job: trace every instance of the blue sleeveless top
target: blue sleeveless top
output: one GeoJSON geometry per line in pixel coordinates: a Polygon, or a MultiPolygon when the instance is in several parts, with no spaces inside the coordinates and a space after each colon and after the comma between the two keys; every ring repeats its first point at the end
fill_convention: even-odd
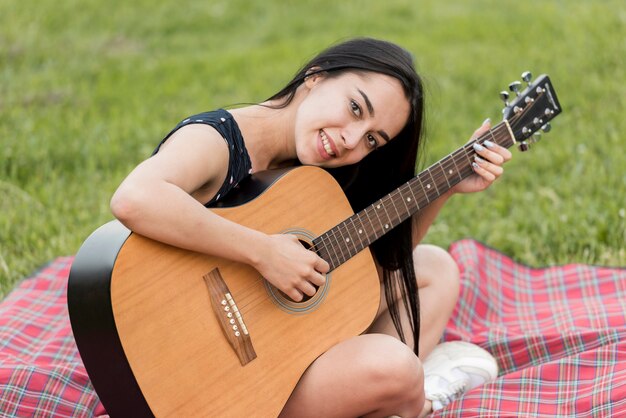
{"type": "Polygon", "coordinates": [[[209,206],[217,201],[238,185],[241,180],[250,175],[252,170],[251,163],[242,135],[238,126],[232,115],[227,111],[223,109],[219,109],[215,111],[206,112],[188,117],[179,123],[175,128],[171,130],[151,155],[155,155],[159,150],[162,144],[175,132],[182,127],[191,124],[199,123],[209,125],[218,131],[227,143],[229,147],[229,164],[227,176],[218,192],[205,206],[209,206]]]}

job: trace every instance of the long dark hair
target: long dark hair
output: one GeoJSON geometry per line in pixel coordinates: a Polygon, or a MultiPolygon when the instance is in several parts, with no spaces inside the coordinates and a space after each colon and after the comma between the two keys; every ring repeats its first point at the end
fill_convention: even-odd
{"type": "MultiPolygon", "coordinates": [[[[399,135],[379,150],[372,152],[357,164],[328,170],[341,184],[354,210],[359,211],[413,177],[423,131],[424,117],[423,83],[415,70],[411,54],[395,44],[386,41],[368,38],[357,38],[332,46],[319,54],[300,69],[291,81],[277,93],[268,99],[280,102],[279,107],[287,106],[306,77],[318,72],[330,77],[346,72],[372,72],[386,74],[400,81],[410,106],[409,120],[399,135]]],[[[393,323],[402,341],[406,342],[395,297],[399,291],[404,307],[409,317],[415,346],[414,351],[418,354],[420,321],[418,292],[412,255],[411,219],[408,219],[370,246],[376,261],[382,266],[385,295],[393,323]]]]}

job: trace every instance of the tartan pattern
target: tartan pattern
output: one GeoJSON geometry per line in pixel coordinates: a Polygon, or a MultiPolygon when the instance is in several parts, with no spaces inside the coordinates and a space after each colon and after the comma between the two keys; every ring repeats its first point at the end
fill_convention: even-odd
{"type": "Polygon", "coordinates": [[[449,250],[461,268],[461,295],[444,335],[444,340],[463,340],[475,343],[490,351],[496,358],[500,367],[499,377],[493,382],[472,391],[431,416],[438,417],[607,417],[626,416],[626,269],[598,267],[575,264],[542,268],[532,268],[515,263],[508,257],[474,240],[466,239],[454,243],[449,250]]]}
{"type": "MultiPolygon", "coordinates": [[[[469,392],[432,416],[439,417],[601,417],[626,416],[626,269],[571,265],[535,269],[520,265],[498,252],[468,238],[454,243],[450,249],[462,272],[461,297],[444,335],[445,340],[464,340],[476,343],[493,353],[500,365],[500,376],[493,382],[469,392]]],[[[88,417],[106,414],[92,387],[75,346],[69,322],[66,301],[67,279],[73,257],[57,259],[29,279],[23,281],[0,305],[0,417],[88,417]]]]}
{"type": "Polygon", "coordinates": [[[67,279],[73,257],[63,257],[56,260],[29,279],[24,280],[0,303],[0,417],[89,417],[101,415],[106,413],[93,389],[78,353],[71,330],[67,308],[67,279]]]}

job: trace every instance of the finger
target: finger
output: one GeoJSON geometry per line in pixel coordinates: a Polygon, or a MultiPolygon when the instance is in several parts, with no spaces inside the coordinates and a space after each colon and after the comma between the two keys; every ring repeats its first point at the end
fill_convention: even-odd
{"type": "Polygon", "coordinates": [[[305,281],[299,286],[299,291],[308,296],[314,296],[317,291],[317,288],[310,283],[305,281]]]}
{"type": "Polygon", "coordinates": [[[317,286],[323,286],[326,282],[326,276],[320,273],[317,272],[310,277],[310,282],[317,286]]]}
{"type": "Polygon", "coordinates": [[[491,183],[491,182],[495,181],[496,177],[496,176],[487,170],[483,168],[476,162],[472,162],[472,166],[475,172],[482,177],[482,178],[491,183]]]}
{"type": "Polygon", "coordinates": [[[481,168],[488,172],[489,172],[495,176],[495,178],[499,177],[503,172],[503,168],[501,166],[494,164],[490,163],[490,162],[483,159],[478,156],[475,156],[474,159],[475,161],[479,166],[481,168]]]}
{"type": "Polygon", "coordinates": [[[491,141],[487,140],[482,143],[486,147],[490,150],[499,154],[503,157],[503,161],[505,162],[509,161],[512,157],[512,156],[511,152],[507,149],[491,141]]]}
{"type": "Polygon", "coordinates": [[[495,164],[500,165],[504,163],[504,157],[498,153],[493,151],[482,145],[478,143],[473,144],[473,148],[476,152],[478,154],[485,159],[490,161],[490,162],[495,164]]]}
{"type": "Polygon", "coordinates": [[[330,269],[330,264],[320,257],[317,258],[315,265],[315,270],[316,270],[321,273],[327,273],[330,269]]]}
{"type": "Polygon", "coordinates": [[[298,289],[294,288],[293,288],[286,292],[285,292],[289,298],[296,302],[298,302],[302,301],[303,297],[303,295],[298,289]]]}

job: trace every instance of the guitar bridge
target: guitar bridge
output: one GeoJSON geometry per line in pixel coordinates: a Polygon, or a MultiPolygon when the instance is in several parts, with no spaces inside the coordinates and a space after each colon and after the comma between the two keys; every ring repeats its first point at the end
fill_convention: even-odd
{"type": "Polygon", "coordinates": [[[216,268],[203,276],[208,289],[212,307],[215,314],[228,341],[240,360],[242,367],[248,363],[256,358],[256,353],[253,347],[249,333],[238,307],[220,273],[218,268],[216,268]]]}

